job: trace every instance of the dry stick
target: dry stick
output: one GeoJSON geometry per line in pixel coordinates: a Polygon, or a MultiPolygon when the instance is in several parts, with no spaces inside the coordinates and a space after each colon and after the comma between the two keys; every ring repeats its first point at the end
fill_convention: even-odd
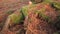
{"type": "Polygon", "coordinates": [[[10,22],[10,18],[8,17],[4,26],[3,27],[2,32],[1,30],[1,34],[16,34],[16,32],[13,32],[9,31],[8,27],[9,27],[10,22]]]}
{"type": "Polygon", "coordinates": [[[9,31],[8,26],[9,28],[10,21],[11,21],[9,17],[8,17],[4,26],[1,32],[3,34],[9,34],[7,33],[12,34],[16,34],[16,32],[13,32],[9,31]]]}
{"type": "Polygon", "coordinates": [[[10,18],[7,18],[7,19],[2,31],[7,30],[10,23],[10,18]]]}
{"type": "MultiPolygon", "coordinates": [[[[2,31],[4,31],[8,30],[9,25],[11,21],[10,17],[8,16],[6,20],[5,25],[3,27],[2,31]]],[[[14,13],[16,10],[18,9],[14,9],[14,13]]]]}
{"type": "MultiPolygon", "coordinates": [[[[3,27],[2,31],[1,32],[2,34],[6,34],[10,32],[8,28],[10,23],[10,18],[8,17],[4,26],[3,27]]],[[[12,33],[12,32],[11,31],[11,33],[12,33]]]]}

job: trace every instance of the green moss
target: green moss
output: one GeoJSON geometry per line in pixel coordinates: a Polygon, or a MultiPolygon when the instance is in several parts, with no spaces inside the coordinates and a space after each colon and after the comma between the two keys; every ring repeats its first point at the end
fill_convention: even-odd
{"type": "Polygon", "coordinates": [[[53,2],[53,0],[44,0],[44,2],[49,3],[53,2]]]}
{"type": "Polygon", "coordinates": [[[45,8],[41,8],[40,10],[35,10],[35,13],[38,13],[36,14],[40,13],[44,13],[45,12],[45,8]]]}
{"type": "Polygon", "coordinates": [[[43,20],[46,20],[47,22],[51,22],[51,21],[50,17],[44,14],[45,12],[45,8],[41,8],[40,10],[35,10],[36,13],[40,15],[39,16],[43,18],[43,20]]]}
{"type": "Polygon", "coordinates": [[[34,4],[32,5],[28,6],[30,5],[22,7],[20,11],[22,13],[23,13],[24,16],[27,16],[28,14],[28,10],[36,6],[34,4]]]}
{"type": "Polygon", "coordinates": [[[52,0],[44,0],[43,4],[48,4],[53,5],[53,7],[57,8],[55,9],[60,9],[60,2],[59,2],[52,0]]]}
{"type": "Polygon", "coordinates": [[[53,34],[60,34],[60,31],[58,31],[53,34]]]}
{"type": "Polygon", "coordinates": [[[23,17],[21,13],[20,15],[15,14],[11,14],[9,17],[15,25],[16,24],[17,24],[23,21],[23,17]]]}
{"type": "Polygon", "coordinates": [[[33,4],[34,2],[35,4],[35,0],[31,0],[33,4]]]}
{"type": "Polygon", "coordinates": [[[58,15],[57,18],[57,22],[59,22],[60,24],[60,15],[58,15]]]}
{"type": "Polygon", "coordinates": [[[41,3],[46,4],[50,4],[54,1],[52,0],[45,0],[41,3]]]}
{"type": "Polygon", "coordinates": [[[43,0],[31,0],[33,4],[41,3],[43,0]]]}
{"type": "Polygon", "coordinates": [[[15,11],[11,10],[8,10],[6,13],[10,15],[11,14],[15,11]]]}
{"type": "Polygon", "coordinates": [[[28,6],[23,6],[25,7],[22,7],[20,12],[23,13],[24,16],[27,16],[28,14],[28,6]]]}
{"type": "Polygon", "coordinates": [[[50,20],[49,16],[45,15],[45,14],[40,12],[39,15],[45,20],[49,22],[50,22],[50,20]]]}
{"type": "Polygon", "coordinates": [[[53,5],[56,9],[60,9],[60,2],[54,2],[53,5]]]}

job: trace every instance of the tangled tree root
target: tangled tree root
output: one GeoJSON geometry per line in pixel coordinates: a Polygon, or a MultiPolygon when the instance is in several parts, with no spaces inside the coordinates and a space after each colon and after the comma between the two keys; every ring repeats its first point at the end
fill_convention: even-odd
{"type": "MultiPolygon", "coordinates": [[[[48,21],[47,22],[45,18],[44,20],[41,16],[41,14],[39,17],[39,13],[35,13],[36,11],[34,10],[40,10],[41,8],[40,7],[44,8],[42,7],[45,7],[45,11],[44,14],[52,18],[50,18],[53,22],[56,18],[56,12],[50,7],[52,6],[47,5],[41,6],[43,5],[39,4],[38,5],[31,9],[30,8],[28,15],[29,13],[28,18],[25,19],[25,24],[26,30],[26,34],[53,34],[55,30],[53,26],[54,25],[51,25],[48,21]],[[38,7],[40,8],[37,8],[38,7]]],[[[42,12],[42,11],[41,10],[41,12],[42,12]]]]}

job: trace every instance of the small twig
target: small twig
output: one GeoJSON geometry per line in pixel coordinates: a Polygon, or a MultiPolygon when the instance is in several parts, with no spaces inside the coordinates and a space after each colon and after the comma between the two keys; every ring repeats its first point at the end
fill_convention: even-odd
{"type": "Polygon", "coordinates": [[[10,18],[7,18],[5,25],[3,27],[2,32],[7,31],[8,31],[8,29],[10,22],[10,18]]]}

